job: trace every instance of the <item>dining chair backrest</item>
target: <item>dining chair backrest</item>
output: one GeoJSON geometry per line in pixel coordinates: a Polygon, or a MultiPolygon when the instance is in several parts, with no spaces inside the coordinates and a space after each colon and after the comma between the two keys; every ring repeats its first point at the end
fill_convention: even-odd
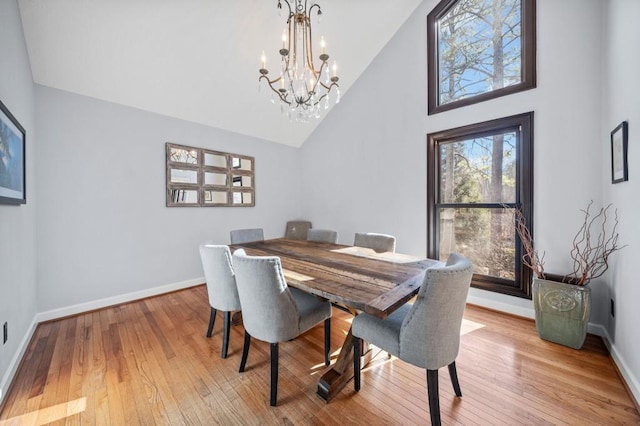
{"type": "Polygon", "coordinates": [[[331,303],[327,300],[321,300],[315,296],[295,288],[289,289],[284,276],[280,258],[276,256],[247,256],[243,248],[234,252],[233,259],[239,296],[243,313],[243,321],[245,332],[244,344],[239,371],[244,373],[252,338],[270,343],[271,373],[270,406],[277,406],[279,355],[279,343],[292,340],[319,323],[324,322],[324,349],[325,365],[330,365],[331,303]]]}
{"type": "Polygon", "coordinates": [[[414,303],[408,303],[401,306],[384,319],[363,312],[352,320],[354,388],[357,393],[361,386],[361,350],[363,340],[397,357],[401,360],[426,369],[427,389],[431,425],[441,426],[438,370],[446,365],[456,397],[462,397],[455,361],[459,351],[461,325],[473,271],[473,267],[470,261],[461,255],[452,252],[444,266],[439,266],[426,269],[425,276],[414,303]]]}
{"type": "Polygon", "coordinates": [[[218,310],[225,311],[235,311],[240,310],[240,304],[232,262],[232,257],[229,247],[225,245],[217,245],[212,242],[205,242],[200,244],[199,249],[203,269],[205,277],[206,285],[210,306],[218,310]]]}
{"type": "Polygon", "coordinates": [[[239,244],[243,243],[256,241],[260,241],[264,240],[264,234],[262,228],[254,228],[252,229],[242,229],[234,230],[230,231],[230,238],[231,244],[239,244]]]}
{"type": "Polygon", "coordinates": [[[449,257],[445,266],[432,268],[426,270],[425,278],[413,305],[404,319],[400,332],[400,349],[399,358],[414,365],[431,370],[436,370],[453,362],[458,354],[460,342],[460,330],[469,288],[473,273],[473,267],[470,261],[462,255],[452,253],[449,257]]]}
{"type": "Polygon", "coordinates": [[[292,239],[303,240],[307,239],[307,231],[312,228],[312,223],[309,221],[288,221],[286,227],[285,234],[285,238],[292,239]]]}
{"type": "Polygon", "coordinates": [[[333,244],[337,243],[338,235],[337,231],[322,229],[309,229],[307,235],[307,240],[311,241],[333,243],[333,244]]]}
{"type": "Polygon", "coordinates": [[[283,274],[280,258],[275,256],[247,256],[243,249],[234,252],[233,259],[236,276],[237,286],[243,312],[243,321],[245,329],[251,336],[266,342],[275,343],[292,339],[299,335],[299,314],[297,306],[290,292],[283,274]]]}
{"type": "Polygon", "coordinates": [[[356,233],[354,239],[354,246],[357,246],[372,249],[377,252],[395,252],[396,238],[391,235],[375,233],[356,233]]]}

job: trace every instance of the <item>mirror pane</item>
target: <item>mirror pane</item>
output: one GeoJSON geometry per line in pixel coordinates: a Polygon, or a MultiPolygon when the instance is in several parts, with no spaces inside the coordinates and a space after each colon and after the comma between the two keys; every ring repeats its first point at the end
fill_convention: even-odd
{"type": "Polygon", "coordinates": [[[234,169],[245,170],[249,171],[252,170],[252,160],[250,159],[237,157],[233,157],[232,160],[232,168],[234,169]]]}
{"type": "Polygon", "coordinates": [[[221,155],[208,153],[205,153],[204,158],[204,162],[205,166],[219,167],[223,168],[227,168],[227,160],[225,155],[221,155]]]}
{"type": "Polygon", "coordinates": [[[171,192],[171,199],[173,203],[180,204],[189,204],[193,203],[194,204],[198,203],[198,190],[172,189],[171,192]]]}
{"type": "Polygon", "coordinates": [[[227,193],[226,191],[204,190],[204,200],[205,204],[227,204],[227,193]]]}
{"type": "Polygon", "coordinates": [[[183,163],[190,164],[197,164],[198,162],[197,150],[194,149],[190,150],[180,148],[170,147],[170,161],[183,163]]]}
{"type": "Polygon", "coordinates": [[[238,187],[251,187],[252,185],[252,176],[233,176],[233,186],[238,187]]]}
{"type": "Polygon", "coordinates": [[[232,193],[233,199],[233,204],[252,204],[252,193],[244,192],[234,192],[232,193]]]}
{"type": "Polygon", "coordinates": [[[227,184],[227,175],[222,173],[205,172],[205,176],[204,183],[205,185],[209,185],[226,186],[227,184]]]}
{"type": "Polygon", "coordinates": [[[197,170],[192,170],[172,168],[170,178],[171,183],[183,183],[198,184],[198,174],[197,170]]]}

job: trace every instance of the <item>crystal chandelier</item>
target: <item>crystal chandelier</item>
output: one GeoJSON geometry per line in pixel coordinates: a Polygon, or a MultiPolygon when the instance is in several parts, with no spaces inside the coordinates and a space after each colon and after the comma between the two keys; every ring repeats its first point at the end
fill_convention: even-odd
{"type": "MultiPolygon", "coordinates": [[[[323,37],[320,41],[320,53],[319,58],[321,62],[318,69],[314,64],[312,43],[311,12],[316,8],[318,19],[322,14],[320,6],[314,3],[307,9],[307,0],[297,0],[293,1],[283,0],[288,7],[289,11],[287,26],[283,31],[282,46],[279,52],[281,56],[281,67],[280,74],[271,81],[268,76],[269,71],[266,67],[266,56],[262,53],[262,65],[260,71],[259,88],[262,84],[262,79],[266,82],[271,90],[271,100],[274,104],[277,98],[280,102],[282,114],[293,121],[307,122],[312,118],[319,118],[321,108],[328,109],[330,102],[332,88],[336,103],[340,102],[340,93],[338,84],[337,67],[335,60],[330,73],[328,62],[329,56],[326,52],[326,44],[323,37]]],[[[282,11],[282,1],[278,0],[278,8],[282,11]]]]}

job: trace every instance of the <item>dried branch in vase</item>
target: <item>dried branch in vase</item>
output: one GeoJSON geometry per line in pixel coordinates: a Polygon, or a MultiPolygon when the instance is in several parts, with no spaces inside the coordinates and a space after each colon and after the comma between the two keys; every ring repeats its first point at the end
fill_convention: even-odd
{"type": "Polygon", "coordinates": [[[590,201],[586,209],[582,210],[584,217],[583,222],[573,240],[570,256],[573,262],[573,271],[568,275],[552,276],[544,271],[544,252],[540,255],[534,245],[534,241],[523,214],[518,208],[514,212],[516,230],[522,242],[524,253],[522,257],[523,263],[533,271],[538,278],[545,279],[551,278],[563,282],[578,285],[586,285],[592,280],[603,275],[609,267],[609,256],[627,246],[619,246],[619,236],[617,229],[619,222],[617,210],[614,210],[614,220],[612,224],[608,223],[612,203],[600,209],[593,217],[590,209],[594,201],[590,201]],[[597,237],[591,231],[597,232],[597,237]]]}
{"type": "Polygon", "coordinates": [[[514,212],[515,218],[516,230],[521,240],[523,246],[524,252],[522,256],[523,263],[533,271],[536,276],[544,279],[545,276],[544,271],[544,259],[545,253],[540,254],[534,246],[533,238],[529,229],[526,224],[525,218],[521,210],[517,209],[514,212]]]}
{"type": "Polygon", "coordinates": [[[577,279],[577,285],[587,285],[591,280],[602,276],[609,266],[609,256],[616,251],[620,250],[626,246],[619,246],[618,241],[619,236],[617,229],[619,221],[617,211],[618,209],[614,210],[614,220],[612,228],[608,233],[607,224],[608,219],[607,214],[612,204],[602,208],[592,218],[590,211],[593,201],[591,201],[585,210],[581,210],[584,214],[584,222],[574,238],[573,243],[573,247],[570,253],[573,263],[573,271],[571,275],[577,279]],[[594,242],[591,234],[591,230],[594,226],[601,230],[594,242]]]}

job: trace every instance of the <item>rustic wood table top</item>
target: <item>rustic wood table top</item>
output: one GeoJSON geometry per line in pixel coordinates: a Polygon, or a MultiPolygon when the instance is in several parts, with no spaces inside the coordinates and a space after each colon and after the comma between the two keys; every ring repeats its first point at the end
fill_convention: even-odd
{"type": "Polygon", "coordinates": [[[232,251],[239,248],[244,248],[248,255],[257,256],[278,256],[281,260],[286,280],[289,285],[360,311],[383,318],[405,303],[415,295],[423,281],[426,269],[442,262],[390,252],[379,253],[367,248],[301,240],[282,239],[277,239],[231,245],[232,251]]]}

